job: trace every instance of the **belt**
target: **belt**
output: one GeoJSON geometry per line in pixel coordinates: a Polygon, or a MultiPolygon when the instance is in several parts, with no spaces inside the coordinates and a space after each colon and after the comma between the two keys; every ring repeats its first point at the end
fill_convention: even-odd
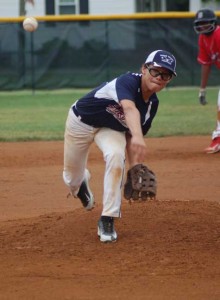
{"type": "Polygon", "coordinates": [[[79,118],[79,114],[75,106],[76,105],[72,106],[72,109],[73,111],[77,118],[78,116],[79,118]]]}
{"type": "Polygon", "coordinates": [[[91,125],[84,121],[84,120],[78,112],[76,107],[75,106],[74,104],[72,107],[73,112],[78,119],[83,123],[89,126],[92,126],[93,128],[93,125],[91,125]]]}

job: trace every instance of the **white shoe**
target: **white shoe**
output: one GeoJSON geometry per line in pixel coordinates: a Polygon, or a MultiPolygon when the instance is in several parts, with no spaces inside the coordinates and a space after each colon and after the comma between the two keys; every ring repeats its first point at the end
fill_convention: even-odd
{"type": "Polygon", "coordinates": [[[117,239],[117,234],[114,228],[114,218],[112,217],[105,216],[101,216],[101,217],[98,222],[98,236],[100,237],[100,241],[103,242],[115,242],[117,239]]]}

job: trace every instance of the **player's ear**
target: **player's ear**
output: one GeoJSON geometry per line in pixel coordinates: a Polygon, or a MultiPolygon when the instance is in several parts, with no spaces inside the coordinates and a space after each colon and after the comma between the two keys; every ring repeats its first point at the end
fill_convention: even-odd
{"type": "Polygon", "coordinates": [[[141,68],[141,73],[144,74],[145,74],[147,69],[147,65],[145,64],[143,64],[141,68]]]}

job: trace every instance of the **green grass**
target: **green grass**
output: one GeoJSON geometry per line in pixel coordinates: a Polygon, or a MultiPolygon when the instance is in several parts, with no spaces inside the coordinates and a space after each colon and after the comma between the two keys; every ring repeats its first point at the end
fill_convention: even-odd
{"type": "Polygon", "coordinates": [[[153,122],[152,128],[149,132],[148,136],[157,137],[167,136],[190,135],[210,135],[214,129],[216,125],[216,117],[217,113],[216,109],[217,105],[217,100],[218,88],[207,89],[207,94],[208,104],[205,106],[200,105],[198,99],[198,88],[173,88],[162,91],[158,94],[160,102],[158,113],[153,122]]]}
{"type": "MultiPolygon", "coordinates": [[[[0,92],[0,141],[18,141],[41,140],[62,140],[64,131],[65,122],[69,108],[73,102],[89,90],[60,90],[58,91],[35,91],[33,94],[31,91],[5,92],[0,92]]],[[[214,128],[216,123],[216,109],[218,88],[211,88],[207,90],[208,105],[202,107],[198,102],[198,88],[169,88],[157,94],[160,100],[158,113],[154,120],[152,128],[147,136],[154,137],[186,135],[210,135],[214,128]]]]}

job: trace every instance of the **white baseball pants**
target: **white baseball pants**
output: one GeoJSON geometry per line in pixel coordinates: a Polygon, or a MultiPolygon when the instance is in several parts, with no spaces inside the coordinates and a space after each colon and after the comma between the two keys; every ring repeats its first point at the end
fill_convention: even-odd
{"type": "Polygon", "coordinates": [[[217,124],[216,128],[213,132],[212,135],[212,139],[215,139],[216,137],[220,137],[220,89],[218,93],[217,108],[217,124]]]}
{"type": "Polygon", "coordinates": [[[94,141],[102,152],[106,165],[104,178],[103,201],[102,216],[120,217],[121,197],[121,192],[124,173],[126,140],[124,132],[120,132],[107,128],[95,128],[80,121],[80,117],[76,117],[71,107],[66,122],[66,124],[64,139],[64,164],[63,177],[65,184],[69,187],[72,194],[76,196],[80,186],[84,178],[84,174],[89,171],[86,169],[89,152],[89,148],[93,141],[94,141]]]}

